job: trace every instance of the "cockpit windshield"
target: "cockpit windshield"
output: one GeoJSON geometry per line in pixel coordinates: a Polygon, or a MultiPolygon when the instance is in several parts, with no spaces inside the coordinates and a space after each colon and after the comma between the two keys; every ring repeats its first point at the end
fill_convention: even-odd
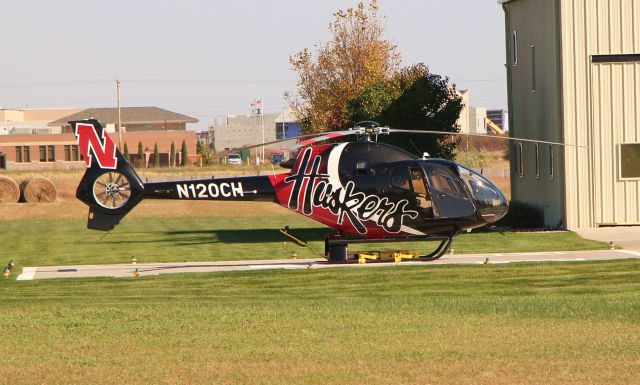
{"type": "Polygon", "coordinates": [[[507,204],[506,199],[499,189],[485,177],[470,169],[463,166],[458,166],[458,170],[461,178],[475,203],[476,207],[484,220],[490,223],[496,221],[506,214],[507,208],[507,204]]]}

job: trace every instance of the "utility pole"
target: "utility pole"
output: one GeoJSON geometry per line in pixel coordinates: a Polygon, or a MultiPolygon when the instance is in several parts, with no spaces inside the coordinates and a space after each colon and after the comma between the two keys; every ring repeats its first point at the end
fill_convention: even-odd
{"type": "Polygon", "coordinates": [[[261,99],[260,110],[261,119],[262,131],[262,144],[261,150],[262,154],[261,158],[261,162],[264,162],[265,150],[264,146],[265,140],[265,136],[264,115],[264,103],[263,99],[261,99]]]}
{"type": "Polygon", "coordinates": [[[282,120],[282,135],[280,139],[282,140],[286,139],[285,135],[286,135],[285,125],[285,121],[286,107],[283,107],[282,120]]]}
{"type": "Polygon", "coordinates": [[[121,120],[120,99],[120,81],[116,79],[117,99],[117,129],[119,137],[119,142],[117,147],[122,148],[122,144],[121,125],[121,120]]]}

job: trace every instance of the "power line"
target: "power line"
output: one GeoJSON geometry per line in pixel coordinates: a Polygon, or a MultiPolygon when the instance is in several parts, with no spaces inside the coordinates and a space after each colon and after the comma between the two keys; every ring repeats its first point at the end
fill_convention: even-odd
{"type": "Polygon", "coordinates": [[[124,78],[122,81],[133,83],[177,84],[202,85],[295,85],[296,81],[274,80],[268,80],[264,81],[256,80],[228,80],[186,79],[146,79],[124,78]]]}
{"type": "Polygon", "coordinates": [[[4,89],[17,88],[28,88],[51,87],[59,87],[81,85],[101,84],[106,83],[112,83],[112,80],[80,80],[78,81],[68,81],[54,82],[26,83],[4,84],[0,84],[0,88],[4,89]]]}

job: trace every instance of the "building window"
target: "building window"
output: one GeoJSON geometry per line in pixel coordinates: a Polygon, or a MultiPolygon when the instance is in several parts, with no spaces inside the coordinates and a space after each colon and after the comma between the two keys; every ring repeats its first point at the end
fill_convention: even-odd
{"type": "Polygon", "coordinates": [[[517,66],[518,55],[517,42],[517,31],[513,31],[512,33],[511,40],[511,54],[512,64],[513,66],[517,66]]]}
{"type": "Polygon", "coordinates": [[[549,147],[549,177],[550,179],[554,179],[554,158],[553,145],[550,144],[549,147]]]}
{"type": "Polygon", "coordinates": [[[17,146],[15,147],[16,151],[16,163],[26,163],[30,162],[30,147],[28,146],[17,146]]]}
{"type": "Polygon", "coordinates": [[[64,148],[64,160],[67,161],[78,161],[79,159],[78,150],[78,146],[76,145],[65,145],[64,148]]]}
{"type": "Polygon", "coordinates": [[[524,177],[524,164],[523,149],[523,145],[522,143],[518,143],[518,172],[520,177],[524,177]]]}
{"type": "Polygon", "coordinates": [[[39,148],[40,162],[55,162],[55,147],[52,145],[40,145],[39,148]]]}
{"type": "Polygon", "coordinates": [[[276,123],[276,139],[279,140],[285,139],[287,138],[287,134],[289,130],[289,124],[280,122],[281,123],[276,123]]]}
{"type": "Polygon", "coordinates": [[[536,173],[536,179],[539,179],[540,175],[540,171],[539,152],[539,145],[537,142],[535,145],[535,155],[536,173]]]}
{"type": "Polygon", "coordinates": [[[629,178],[640,178],[640,143],[626,143],[620,145],[620,177],[624,179],[629,178]]]}
{"type": "Polygon", "coordinates": [[[532,92],[536,92],[536,76],[535,55],[535,46],[531,45],[530,47],[531,51],[531,70],[532,92]]]}

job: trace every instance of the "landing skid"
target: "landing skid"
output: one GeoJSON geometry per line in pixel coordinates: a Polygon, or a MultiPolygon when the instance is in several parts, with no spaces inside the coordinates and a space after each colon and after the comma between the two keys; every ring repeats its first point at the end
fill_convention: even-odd
{"type": "Polygon", "coordinates": [[[415,236],[399,237],[376,239],[360,239],[356,238],[352,239],[344,237],[341,233],[332,233],[327,235],[325,239],[325,255],[330,263],[347,263],[356,261],[359,257],[348,253],[348,244],[380,243],[401,242],[434,241],[440,241],[438,247],[432,252],[426,255],[422,255],[406,260],[423,261],[430,261],[437,260],[449,250],[454,238],[459,234],[459,230],[445,235],[433,235],[415,236]]]}

